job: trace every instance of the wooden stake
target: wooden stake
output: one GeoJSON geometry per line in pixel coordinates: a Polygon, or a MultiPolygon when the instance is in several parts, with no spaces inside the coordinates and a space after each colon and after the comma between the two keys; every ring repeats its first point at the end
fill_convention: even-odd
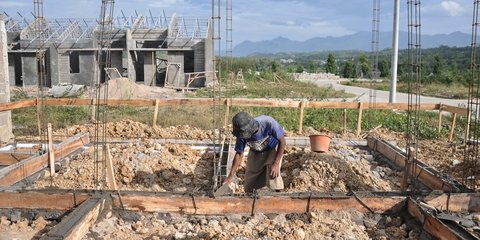
{"type": "Polygon", "coordinates": [[[358,115],[357,126],[357,130],[356,135],[359,136],[360,136],[361,131],[362,117],[363,107],[363,103],[360,102],[358,106],[359,111],[358,115]]]}
{"type": "Polygon", "coordinates": [[[157,122],[158,113],[159,107],[159,103],[160,103],[159,99],[156,99],[155,104],[155,108],[154,113],[152,126],[155,127],[157,122]]]}
{"type": "Polygon", "coordinates": [[[230,107],[231,103],[230,99],[225,99],[225,103],[226,107],[224,118],[224,129],[226,129],[230,120],[229,117],[230,107]]]}
{"type": "Polygon", "coordinates": [[[55,173],[55,164],[54,149],[52,135],[52,124],[50,123],[49,122],[47,126],[48,142],[48,148],[50,172],[50,176],[53,177],[55,173]]]}
{"type": "Polygon", "coordinates": [[[96,100],[94,97],[91,101],[92,103],[91,107],[92,105],[91,111],[92,109],[91,116],[91,121],[94,122],[96,121],[96,100]]]}
{"type": "Polygon", "coordinates": [[[42,133],[41,124],[41,120],[40,122],[41,115],[40,117],[42,109],[41,108],[41,103],[40,105],[39,100],[37,97],[36,102],[36,118],[37,124],[38,136],[41,137],[42,133]]]}
{"type": "Polygon", "coordinates": [[[467,115],[467,121],[465,131],[465,141],[466,143],[469,139],[470,124],[471,122],[471,112],[469,111],[467,115]]]}
{"type": "Polygon", "coordinates": [[[441,132],[442,124],[442,110],[439,110],[438,126],[438,134],[442,133],[441,132]]]}
{"type": "Polygon", "coordinates": [[[306,102],[302,101],[300,103],[300,109],[299,126],[299,133],[302,133],[303,129],[303,125],[304,113],[305,103],[306,102]]]}
{"type": "Polygon", "coordinates": [[[112,161],[112,157],[110,151],[109,144],[107,144],[106,147],[106,167],[107,183],[111,190],[118,190],[118,188],[115,179],[115,175],[112,161]]]}
{"type": "Polygon", "coordinates": [[[347,132],[347,109],[344,109],[343,122],[343,134],[346,134],[347,132]]]}
{"type": "Polygon", "coordinates": [[[454,133],[456,122],[457,113],[453,113],[452,122],[451,128],[450,132],[449,141],[452,141],[453,139],[454,133]]]}

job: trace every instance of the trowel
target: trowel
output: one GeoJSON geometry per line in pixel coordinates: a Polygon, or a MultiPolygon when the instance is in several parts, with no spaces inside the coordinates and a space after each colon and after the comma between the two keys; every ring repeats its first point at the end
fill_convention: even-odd
{"type": "Polygon", "coordinates": [[[218,197],[228,195],[234,193],[235,188],[237,180],[236,176],[232,182],[228,184],[224,184],[213,193],[214,197],[218,197]]]}

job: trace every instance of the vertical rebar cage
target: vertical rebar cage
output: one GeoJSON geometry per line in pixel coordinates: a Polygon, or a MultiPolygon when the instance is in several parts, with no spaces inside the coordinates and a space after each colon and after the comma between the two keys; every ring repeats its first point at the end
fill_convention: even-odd
{"type": "Polygon", "coordinates": [[[465,135],[465,142],[464,163],[467,167],[464,169],[467,171],[464,175],[464,183],[468,184],[473,190],[476,190],[476,180],[478,172],[478,159],[479,121],[479,116],[480,104],[479,100],[480,94],[480,70],[478,48],[478,40],[479,14],[480,0],[474,0],[472,27],[471,52],[471,78],[469,82],[468,107],[467,125],[465,135]]]}
{"type": "Polygon", "coordinates": [[[421,76],[421,23],[421,0],[407,0],[408,16],[408,63],[409,67],[408,88],[408,99],[407,122],[406,143],[407,163],[405,166],[403,185],[402,190],[406,190],[406,186],[410,183],[412,192],[414,193],[416,189],[417,176],[415,176],[416,169],[415,169],[418,152],[418,148],[420,117],[421,76]]]}

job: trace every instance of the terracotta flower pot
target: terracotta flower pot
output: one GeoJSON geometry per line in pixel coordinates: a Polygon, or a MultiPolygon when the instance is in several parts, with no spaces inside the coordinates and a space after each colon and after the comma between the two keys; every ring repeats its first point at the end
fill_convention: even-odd
{"type": "Polygon", "coordinates": [[[322,152],[320,153],[328,152],[329,147],[331,139],[329,136],[325,135],[310,135],[309,138],[310,138],[310,142],[311,150],[314,152],[322,152]]]}

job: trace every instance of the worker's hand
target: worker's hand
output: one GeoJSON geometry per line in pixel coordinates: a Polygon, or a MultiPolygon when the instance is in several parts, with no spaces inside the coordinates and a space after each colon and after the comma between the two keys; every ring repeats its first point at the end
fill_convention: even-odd
{"type": "Polygon", "coordinates": [[[276,162],[274,162],[271,166],[271,170],[270,175],[271,175],[273,179],[274,178],[278,177],[280,174],[280,164],[276,162]]]}
{"type": "Polygon", "coordinates": [[[223,183],[225,185],[230,185],[228,184],[232,183],[233,179],[233,177],[230,177],[230,176],[226,178],[223,183]]]}

